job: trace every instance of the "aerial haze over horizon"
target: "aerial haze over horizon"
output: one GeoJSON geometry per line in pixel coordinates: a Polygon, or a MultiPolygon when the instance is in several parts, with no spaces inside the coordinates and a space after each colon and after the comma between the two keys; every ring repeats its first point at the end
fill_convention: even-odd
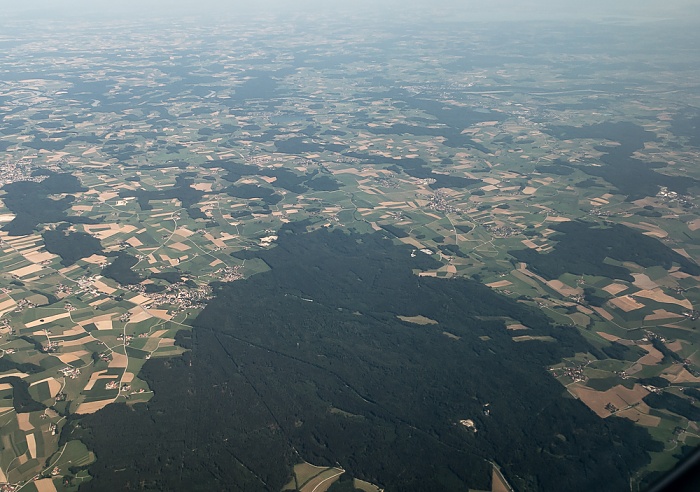
{"type": "Polygon", "coordinates": [[[529,0],[525,1],[503,0],[490,1],[480,0],[438,0],[429,2],[424,0],[385,0],[375,1],[365,0],[325,2],[320,0],[299,0],[293,1],[263,0],[254,4],[237,0],[226,2],[219,0],[205,0],[194,2],[183,0],[168,1],[162,0],[107,2],[94,2],[86,0],[69,0],[58,3],[50,0],[33,0],[26,2],[0,2],[6,15],[42,18],[90,17],[98,19],[103,16],[126,16],[144,19],[155,16],[197,15],[227,17],[242,13],[267,14],[304,14],[309,12],[344,15],[359,14],[377,15],[389,18],[416,16],[456,20],[499,21],[574,19],[581,20],[609,19],[647,21],[654,20],[671,20],[686,21],[700,17],[700,6],[690,0],[671,0],[663,3],[650,0],[625,0],[614,2],[595,0],[584,2],[545,0],[529,0]]]}

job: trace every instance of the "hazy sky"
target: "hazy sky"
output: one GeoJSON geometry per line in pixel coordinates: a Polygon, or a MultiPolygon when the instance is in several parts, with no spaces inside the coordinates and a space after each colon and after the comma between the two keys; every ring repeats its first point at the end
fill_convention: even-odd
{"type": "Polygon", "coordinates": [[[694,0],[400,0],[184,0],[0,0],[0,7],[4,13],[41,17],[58,15],[79,17],[87,15],[106,16],[125,13],[141,17],[163,14],[167,15],[194,14],[234,15],[240,11],[277,12],[293,12],[301,14],[318,11],[328,13],[365,12],[369,15],[384,16],[406,16],[415,15],[425,17],[470,19],[481,20],[557,19],[565,18],[594,19],[617,17],[640,19],[666,19],[687,20],[700,18],[700,2],[694,0]]]}

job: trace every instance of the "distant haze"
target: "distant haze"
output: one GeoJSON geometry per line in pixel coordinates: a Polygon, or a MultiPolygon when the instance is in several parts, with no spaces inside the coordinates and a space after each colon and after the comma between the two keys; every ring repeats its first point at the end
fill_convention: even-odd
{"type": "Polygon", "coordinates": [[[147,17],[180,15],[233,16],[237,13],[296,13],[301,15],[320,11],[327,14],[363,14],[372,17],[410,17],[465,20],[515,20],[558,19],[574,18],[579,19],[606,19],[617,18],[635,20],[692,20],[700,18],[700,6],[696,0],[562,0],[324,0],[189,0],[117,0],[110,2],[99,0],[0,0],[0,6],[5,15],[19,15],[25,17],[108,17],[116,15],[123,16],[147,17]]]}

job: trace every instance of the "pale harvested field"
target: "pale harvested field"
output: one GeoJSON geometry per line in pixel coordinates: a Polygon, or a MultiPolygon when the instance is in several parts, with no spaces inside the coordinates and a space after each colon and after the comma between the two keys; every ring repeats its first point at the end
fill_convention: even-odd
{"type": "Polygon", "coordinates": [[[55,354],[55,356],[65,364],[69,364],[74,361],[80,359],[81,355],[78,355],[83,351],[78,351],[74,352],[64,353],[59,354],[55,354]]]}
{"type": "Polygon", "coordinates": [[[121,225],[116,223],[114,224],[107,224],[85,225],[84,226],[85,231],[93,235],[99,239],[106,239],[112,236],[120,233],[129,234],[135,231],[137,228],[132,225],[121,225]]]}
{"type": "Polygon", "coordinates": [[[571,287],[558,280],[551,280],[546,283],[549,287],[566,297],[567,296],[576,295],[581,293],[581,290],[576,288],[571,287]]]}
{"type": "Polygon", "coordinates": [[[353,484],[355,488],[360,490],[364,492],[380,492],[383,490],[375,485],[365,481],[360,480],[355,478],[353,484]]]}
{"type": "Polygon", "coordinates": [[[426,247],[417,240],[411,237],[407,237],[405,238],[401,238],[400,241],[406,244],[412,245],[418,249],[422,249],[426,247]]]}
{"type": "Polygon", "coordinates": [[[128,302],[139,305],[144,304],[150,303],[152,300],[148,297],[142,294],[139,294],[130,299],[128,299],[128,302]]]}
{"type": "Polygon", "coordinates": [[[600,331],[596,332],[599,336],[609,341],[614,342],[621,339],[620,338],[620,337],[610,334],[603,332],[600,331]]]}
{"type": "Polygon", "coordinates": [[[162,339],[151,337],[145,342],[145,343],[143,347],[140,349],[146,352],[152,352],[154,351],[160,346],[162,339]]]}
{"type": "Polygon", "coordinates": [[[683,256],[689,259],[694,261],[694,259],[685,249],[681,248],[675,248],[672,250],[683,256]]]}
{"type": "Polygon", "coordinates": [[[421,315],[415,316],[397,316],[397,318],[410,323],[421,325],[434,325],[439,323],[434,320],[421,315]]]}
{"type": "Polygon", "coordinates": [[[617,413],[616,415],[627,418],[645,427],[657,427],[661,421],[661,417],[650,415],[650,407],[645,403],[642,400],[637,406],[617,413]]]}
{"type": "Polygon", "coordinates": [[[114,400],[102,400],[98,401],[80,404],[75,411],[76,414],[91,414],[96,412],[107,406],[109,404],[114,400]]]}
{"type": "Polygon", "coordinates": [[[453,340],[459,340],[462,338],[450,332],[444,331],[443,330],[442,334],[453,340]]]}
{"type": "Polygon", "coordinates": [[[49,378],[48,381],[49,389],[51,397],[54,398],[58,394],[62,387],[62,385],[60,382],[53,378],[49,378]]]}
{"type": "Polygon", "coordinates": [[[34,430],[34,425],[30,423],[29,419],[30,415],[29,413],[17,413],[17,419],[19,428],[21,431],[26,432],[34,430]]]}
{"type": "Polygon", "coordinates": [[[557,340],[550,336],[537,336],[523,335],[521,336],[517,336],[512,338],[513,342],[534,341],[541,341],[552,342],[557,340]]]}
{"type": "Polygon", "coordinates": [[[528,330],[530,329],[526,326],[522,324],[518,323],[512,323],[514,324],[507,325],[506,329],[515,331],[522,330],[528,330]]]}
{"type": "Polygon", "coordinates": [[[177,251],[185,251],[190,249],[190,246],[187,245],[181,242],[177,242],[177,243],[170,244],[167,246],[177,251]]]}
{"type": "Polygon", "coordinates": [[[600,315],[603,318],[609,321],[614,319],[614,316],[602,307],[593,307],[594,311],[600,315]]]}
{"type": "Polygon", "coordinates": [[[36,439],[34,433],[30,433],[25,436],[28,448],[28,452],[29,452],[31,458],[34,459],[36,458],[36,439]]]}
{"type": "Polygon", "coordinates": [[[308,463],[301,463],[294,466],[294,473],[296,477],[298,484],[302,485],[316,475],[329,468],[325,467],[318,466],[308,463]]]}
{"type": "Polygon", "coordinates": [[[683,316],[679,314],[670,312],[665,310],[653,310],[653,314],[647,315],[644,319],[644,321],[654,321],[666,319],[682,318],[683,316]]]}
{"type": "Polygon", "coordinates": [[[630,222],[622,222],[622,224],[636,229],[640,229],[646,231],[642,234],[658,238],[664,238],[668,236],[667,232],[657,226],[656,225],[644,222],[637,224],[630,222]]]}
{"type": "Polygon", "coordinates": [[[32,328],[38,326],[61,319],[66,318],[70,316],[70,312],[64,312],[55,315],[37,319],[24,325],[28,328],[32,328]]]}
{"type": "Polygon", "coordinates": [[[15,305],[16,307],[16,303],[14,299],[10,298],[0,302],[0,311],[2,311],[6,309],[14,308],[15,305]]]}
{"type": "Polygon", "coordinates": [[[205,233],[203,237],[210,241],[214,246],[222,248],[226,248],[226,246],[225,242],[221,240],[216,238],[209,233],[205,233]]]}
{"type": "Polygon", "coordinates": [[[677,299],[671,296],[664,293],[661,288],[657,288],[652,290],[643,290],[635,293],[634,296],[653,300],[659,302],[669,304],[674,304],[679,305],[687,309],[692,309],[692,304],[689,300],[685,299],[677,299]]]}
{"type": "Polygon", "coordinates": [[[133,236],[126,240],[126,243],[135,248],[136,248],[143,245],[143,244],[137,237],[133,236]]]}
{"type": "Polygon", "coordinates": [[[619,385],[604,392],[597,391],[574,382],[568,389],[597,414],[604,419],[611,414],[605,407],[609,402],[615,405],[618,409],[622,409],[628,406],[641,401],[649,392],[640,385],[636,383],[632,389],[628,389],[621,385],[619,385]]]}
{"type": "Polygon", "coordinates": [[[566,217],[552,216],[547,216],[546,219],[546,221],[553,222],[558,222],[556,223],[563,222],[567,222],[572,220],[566,217]]]}
{"type": "Polygon", "coordinates": [[[106,262],[107,258],[105,256],[95,254],[88,257],[81,260],[94,265],[99,265],[105,262],[106,262]]]}
{"type": "Polygon", "coordinates": [[[130,322],[133,323],[137,323],[143,321],[152,317],[147,311],[139,306],[138,306],[128,311],[131,313],[130,322]]]}
{"type": "Polygon", "coordinates": [[[686,383],[696,383],[700,382],[700,377],[694,376],[689,372],[680,364],[675,365],[670,367],[661,374],[662,378],[663,377],[673,384],[686,383]]]}
{"type": "Polygon", "coordinates": [[[628,288],[625,284],[612,283],[601,289],[613,296],[615,296],[620,293],[627,289],[628,288]]]}
{"type": "Polygon", "coordinates": [[[98,316],[84,322],[86,324],[91,323],[95,325],[98,330],[109,330],[113,329],[112,318],[113,314],[108,314],[104,315],[98,316]]]}
{"type": "Polygon", "coordinates": [[[101,371],[94,372],[87,383],[84,388],[85,391],[90,391],[98,381],[100,379],[113,379],[117,376],[111,375],[103,375],[108,371],[104,370],[99,370],[101,371]]]}
{"type": "Polygon", "coordinates": [[[50,261],[58,256],[48,252],[34,252],[23,255],[27,260],[33,263],[40,263],[44,261],[50,261]]]}
{"type": "Polygon", "coordinates": [[[700,229],[700,219],[695,219],[687,223],[689,229],[692,231],[695,231],[700,229]]]}
{"type": "Polygon", "coordinates": [[[586,315],[590,315],[594,313],[595,312],[591,309],[587,307],[581,305],[577,305],[576,308],[579,312],[584,314],[586,315]]]}
{"type": "Polygon", "coordinates": [[[38,492],[58,492],[51,478],[42,479],[32,482],[36,488],[38,492]]]}
{"type": "MultiPolygon", "coordinates": [[[[36,243],[39,240],[34,236],[14,236],[5,240],[5,241],[10,244],[14,247],[20,249],[22,249],[17,246],[24,244],[36,243]]],[[[0,237],[5,237],[9,234],[4,231],[0,231],[0,237]]]]}
{"type": "Polygon", "coordinates": [[[89,305],[93,307],[98,306],[110,300],[109,298],[101,298],[103,299],[98,299],[95,301],[89,303],[89,305]]]}
{"type": "Polygon", "coordinates": [[[531,249],[538,249],[539,247],[538,245],[531,240],[530,239],[526,239],[521,241],[522,244],[531,249]]]}
{"type": "Polygon", "coordinates": [[[624,296],[610,300],[609,302],[623,311],[628,312],[639,309],[645,307],[644,304],[638,302],[629,296],[624,296]]]}
{"type": "Polygon", "coordinates": [[[31,274],[36,273],[43,269],[42,265],[33,264],[28,266],[17,269],[13,271],[7,272],[11,275],[19,277],[23,277],[31,274]]]}
{"type": "Polygon", "coordinates": [[[76,263],[76,264],[70,266],[59,270],[60,273],[65,274],[69,273],[77,269],[81,268],[79,264],[76,263]]]}
{"type": "Polygon", "coordinates": [[[108,367],[113,368],[126,368],[128,363],[128,358],[126,355],[120,354],[116,352],[112,352],[112,359],[109,363],[108,367]]]}
{"type": "Polygon", "coordinates": [[[62,336],[71,336],[80,334],[85,333],[85,331],[83,327],[79,325],[77,326],[66,330],[59,335],[62,336]]]}
{"type": "Polygon", "coordinates": [[[63,347],[71,347],[80,346],[85,344],[93,340],[93,338],[92,337],[88,335],[79,339],[67,341],[64,341],[62,344],[63,347]]]}
{"type": "Polygon", "coordinates": [[[51,377],[35,382],[29,385],[34,386],[41,383],[46,382],[48,383],[50,394],[52,398],[61,390],[62,384],[58,381],[52,377],[51,377]]]}
{"type": "Polygon", "coordinates": [[[671,350],[680,354],[680,353],[682,349],[682,344],[680,340],[676,340],[676,341],[666,344],[667,348],[671,350]]]}
{"type": "Polygon", "coordinates": [[[305,485],[301,488],[300,492],[326,492],[334,482],[336,482],[345,471],[333,468],[321,473],[312,479],[305,485]]]}
{"type": "Polygon", "coordinates": [[[181,227],[175,230],[176,234],[186,238],[195,233],[191,231],[184,227],[181,227]]]}
{"type": "Polygon", "coordinates": [[[504,478],[494,465],[492,472],[492,487],[491,492],[511,492],[512,490],[508,485],[504,478]]]}
{"type": "Polygon", "coordinates": [[[131,383],[134,379],[135,378],[135,374],[131,372],[125,372],[122,378],[122,383],[128,384],[131,383]]]}
{"type": "Polygon", "coordinates": [[[649,352],[649,353],[640,358],[637,362],[644,365],[654,365],[659,363],[663,358],[663,354],[655,348],[650,344],[645,345],[639,345],[640,347],[649,352]]]}

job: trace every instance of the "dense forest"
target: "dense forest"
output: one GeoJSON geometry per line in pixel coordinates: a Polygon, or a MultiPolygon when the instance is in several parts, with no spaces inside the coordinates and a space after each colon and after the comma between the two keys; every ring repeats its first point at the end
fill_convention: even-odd
{"type": "Polygon", "coordinates": [[[96,452],[99,461],[89,469],[95,478],[80,490],[120,490],[138,483],[147,490],[183,488],[190,490],[279,490],[290,477],[292,464],[302,459],[321,465],[341,465],[353,476],[374,482],[389,490],[459,490],[490,488],[490,459],[500,464],[517,490],[624,490],[633,471],[649,461],[647,451],[661,449],[647,432],[624,419],[613,417],[601,420],[579,401],[570,398],[544,367],[590,347],[575,329],[552,326],[541,312],[505,297],[472,280],[417,277],[412,270],[437,267],[436,262],[426,255],[411,256],[411,246],[397,246],[383,234],[361,235],[323,229],[306,234],[298,223],[283,226],[276,248],[238,256],[262,258],[272,269],[244,281],[215,285],[216,296],[195,321],[193,333],[180,332],[177,342],[192,350],[179,358],[148,360],[140,374],[156,392],[147,404],[109,406],[95,414],[69,420],[61,439],[81,438],[96,452]],[[514,319],[530,328],[528,334],[552,336],[557,342],[514,342],[504,324],[505,319],[514,319]],[[427,316],[438,324],[423,326],[400,320],[397,316],[427,316]],[[469,430],[458,421],[471,418],[477,430],[469,430]]]}
{"type": "Polygon", "coordinates": [[[101,254],[103,250],[100,240],[87,233],[82,232],[68,231],[68,224],[63,224],[54,229],[50,229],[43,232],[42,237],[47,251],[60,256],[62,265],[66,266],[70,266],[80,259],[88,257],[94,254],[101,254]]]}
{"type": "Polygon", "coordinates": [[[120,252],[113,262],[102,269],[102,275],[108,278],[110,278],[123,285],[132,285],[137,284],[145,279],[131,269],[140,261],[136,257],[124,252],[120,252]]]}
{"type": "Polygon", "coordinates": [[[6,383],[11,385],[13,390],[13,402],[14,410],[18,413],[27,413],[44,410],[46,407],[41,403],[33,399],[29,392],[29,384],[21,378],[13,376],[0,378],[0,383],[6,383]]]}
{"type": "Polygon", "coordinates": [[[179,199],[183,207],[193,219],[202,218],[202,212],[193,206],[204,196],[204,192],[197,190],[191,186],[193,182],[193,177],[197,173],[183,173],[176,177],[175,186],[169,188],[153,190],[138,189],[136,190],[120,190],[120,197],[136,197],[142,210],[151,210],[150,200],[160,200],[179,199]]]}
{"type": "Polygon", "coordinates": [[[95,223],[93,219],[77,216],[69,216],[65,213],[73,204],[75,197],[71,195],[58,199],[53,199],[50,195],[86,191],[77,178],[68,173],[57,173],[47,170],[40,170],[33,173],[33,177],[46,176],[42,181],[20,181],[7,184],[2,188],[5,192],[3,199],[4,205],[16,215],[12,221],[2,227],[2,230],[7,231],[11,236],[27,235],[33,232],[41,223],[54,223],[64,221],[72,223],[95,223]]]}
{"type": "Polygon", "coordinates": [[[632,201],[649,196],[655,196],[661,185],[682,194],[687,194],[690,188],[700,186],[696,179],[685,176],[674,176],[656,171],[655,169],[666,167],[665,162],[648,162],[632,157],[635,151],[643,149],[645,142],[657,141],[656,133],[644,129],[642,126],[627,122],[604,122],[580,127],[568,126],[552,126],[544,131],[561,140],[572,139],[592,139],[604,142],[616,142],[620,145],[600,145],[595,147],[597,151],[605,152],[600,158],[600,162],[595,165],[580,164],[574,166],[589,175],[601,177],[617,188],[622,194],[627,195],[627,201],[632,201]]]}
{"type": "MultiPolygon", "coordinates": [[[[305,193],[310,190],[325,191],[331,191],[339,189],[343,185],[328,175],[318,176],[319,172],[315,170],[307,174],[298,174],[282,167],[268,168],[261,168],[255,165],[244,164],[229,160],[216,160],[203,164],[204,168],[223,168],[227,173],[222,177],[233,184],[244,176],[266,176],[275,178],[274,185],[297,194],[305,193]]],[[[226,188],[226,192],[233,196],[245,198],[249,197],[251,188],[238,185],[226,188]]],[[[266,192],[264,188],[259,188],[257,192],[264,192],[264,195],[256,195],[256,197],[263,198],[270,204],[279,203],[279,195],[266,192]]]]}
{"type": "MultiPolygon", "coordinates": [[[[633,262],[643,267],[661,266],[669,270],[676,262],[682,271],[691,275],[700,275],[700,267],[694,262],[674,251],[657,239],[645,235],[635,230],[620,224],[605,226],[582,221],[571,221],[557,224],[549,227],[558,233],[549,238],[555,242],[553,250],[547,253],[539,253],[531,249],[509,251],[510,255],[520,261],[527,263],[532,270],[548,279],[556,279],[565,273],[595,275],[624,280],[631,282],[635,280],[626,268],[603,262],[607,258],[623,262],[633,262]]],[[[594,304],[599,300],[594,298],[594,304]]]]}

